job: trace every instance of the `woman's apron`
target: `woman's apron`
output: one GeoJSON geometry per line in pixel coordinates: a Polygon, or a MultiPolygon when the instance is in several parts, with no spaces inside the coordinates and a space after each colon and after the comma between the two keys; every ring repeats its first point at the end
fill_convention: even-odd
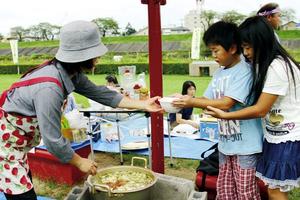
{"type": "Polygon", "coordinates": [[[63,90],[61,83],[56,78],[50,77],[40,77],[14,83],[8,90],[3,92],[0,101],[0,191],[9,194],[22,194],[32,189],[33,185],[28,175],[29,169],[27,158],[27,152],[35,146],[39,145],[41,137],[36,116],[30,117],[6,113],[2,108],[7,96],[7,93],[15,89],[15,88],[24,87],[44,82],[52,82],[58,85],[63,90]]]}

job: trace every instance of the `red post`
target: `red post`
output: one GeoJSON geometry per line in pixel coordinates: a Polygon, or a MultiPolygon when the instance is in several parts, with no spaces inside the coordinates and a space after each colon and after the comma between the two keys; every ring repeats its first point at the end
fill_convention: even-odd
{"type": "MultiPolygon", "coordinates": [[[[160,5],[164,5],[166,2],[166,0],[142,0],[142,3],[148,4],[148,25],[149,30],[148,34],[149,42],[149,61],[150,83],[150,93],[151,97],[156,96],[162,96],[162,49],[161,32],[160,9],[160,5]]],[[[151,119],[152,151],[152,170],[160,173],[164,173],[164,152],[163,119],[163,115],[159,113],[151,113],[151,119]]]]}

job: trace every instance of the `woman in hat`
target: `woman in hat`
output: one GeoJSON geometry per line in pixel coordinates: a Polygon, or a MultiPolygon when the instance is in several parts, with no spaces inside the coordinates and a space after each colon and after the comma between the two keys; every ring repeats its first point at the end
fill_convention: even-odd
{"type": "Polygon", "coordinates": [[[67,95],[74,91],[95,101],[113,107],[144,109],[151,112],[161,111],[161,107],[154,102],[160,97],[155,97],[145,101],[140,101],[127,98],[116,92],[109,89],[105,86],[97,86],[93,83],[84,75],[83,71],[87,70],[91,70],[95,67],[98,58],[106,53],[107,49],[101,42],[99,33],[97,27],[94,23],[85,21],[76,21],[63,26],[60,33],[60,43],[58,51],[54,59],[32,69],[25,73],[18,82],[12,85],[11,88],[3,92],[0,102],[0,192],[4,192],[7,199],[37,199],[31,179],[31,175],[27,161],[27,152],[33,147],[39,144],[41,136],[49,152],[58,158],[62,163],[69,163],[75,166],[83,172],[95,175],[97,166],[95,162],[81,157],[72,150],[69,143],[61,134],[61,108],[67,95]]]}

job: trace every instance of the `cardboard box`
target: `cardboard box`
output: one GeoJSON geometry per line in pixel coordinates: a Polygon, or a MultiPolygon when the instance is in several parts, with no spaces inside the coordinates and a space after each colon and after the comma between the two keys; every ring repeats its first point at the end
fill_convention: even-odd
{"type": "Polygon", "coordinates": [[[213,118],[200,118],[200,136],[202,139],[206,139],[212,141],[218,141],[219,137],[219,135],[218,124],[217,119],[213,118]]]}

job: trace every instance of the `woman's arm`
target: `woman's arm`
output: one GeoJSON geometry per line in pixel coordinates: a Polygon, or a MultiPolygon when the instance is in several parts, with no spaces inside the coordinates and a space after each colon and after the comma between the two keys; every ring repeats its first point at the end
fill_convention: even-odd
{"type": "Polygon", "coordinates": [[[145,100],[137,100],[126,97],[123,97],[119,104],[118,103],[118,107],[123,108],[136,109],[140,109],[145,110],[151,112],[157,112],[162,110],[162,108],[155,102],[161,97],[155,97],[145,100]]]}
{"type": "Polygon", "coordinates": [[[225,112],[217,108],[210,106],[207,107],[208,110],[204,112],[217,118],[228,119],[243,119],[260,118],[265,117],[265,116],[270,110],[272,106],[277,99],[279,95],[275,95],[266,93],[262,93],[259,98],[256,104],[252,106],[236,111],[232,112],[225,112]]]}

